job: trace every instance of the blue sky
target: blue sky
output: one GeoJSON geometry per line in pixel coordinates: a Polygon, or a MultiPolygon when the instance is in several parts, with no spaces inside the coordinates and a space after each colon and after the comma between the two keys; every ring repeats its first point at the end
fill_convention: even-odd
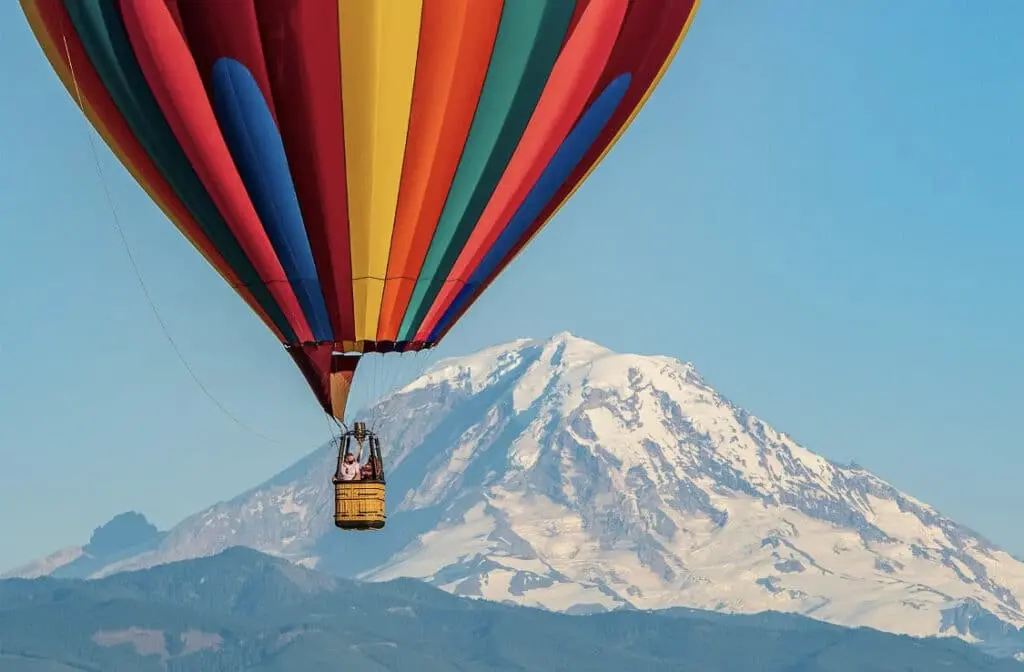
{"type": "MultiPolygon", "coordinates": [[[[1024,458],[1016,415],[1022,407],[1022,256],[1024,88],[1020,85],[1024,4],[1007,0],[977,3],[930,0],[839,2],[707,0],[662,85],[622,141],[550,226],[449,335],[439,354],[465,353],[496,342],[569,330],[613,348],[689,359],[724,394],[826,457],[857,462],[1015,552],[1023,553],[1024,458]]],[[[99,161],[133,253],[175,341],[206,386],[242,421],[272,440],[260,438],[229,419],[198,389],[172,351],[142,294],[117,234],[89,146],[88,127],[43,58],[14,1],[0,6],[0,145],[0,539],[0,569],[87,539],[93,527],[128,509],[140,510],[161,527],[253,485],[323,443],[329,430],[301,377],[273,338],[170,225],[102,144],[99,161]]]]}

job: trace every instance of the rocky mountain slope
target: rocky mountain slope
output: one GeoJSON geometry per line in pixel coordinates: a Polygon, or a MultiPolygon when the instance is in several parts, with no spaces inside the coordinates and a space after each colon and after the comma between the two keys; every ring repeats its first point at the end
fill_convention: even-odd
{"type": "Polygon", "coordinates": [[[333,448],[326,446],[260,486],[182,521],[151,548],[87,569],[95,576],[215,553],[231,545],[245,545],[335,574],[381,581],[400,576],[420,578],[453,593],[574,612],[625,608],[654,609],[679,605],[730,612],[790,611],[832,622],[916,635],[953,634],[1006,655],[1024,650],[1024,562],[865,470],[830,463],[731,403],[703,381],[692,365],[665,357],[618,354],[567,333],[545,340],[522,340],[442,362],[420,378],[381,401],[389,475],[389,526],[380,534],[338,534],[331,525],[333,448]]]}

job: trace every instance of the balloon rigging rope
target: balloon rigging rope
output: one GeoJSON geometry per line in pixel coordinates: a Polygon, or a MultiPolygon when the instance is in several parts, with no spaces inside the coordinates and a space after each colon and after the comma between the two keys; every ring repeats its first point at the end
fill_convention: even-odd
{"type": "MultiPolygon", "coordinates": [[[[92,156],[112,217],[112,221],[144,296],[164,335],[183,366],[196,385],[223,414],[244,430],[271,443],[283,444],[287,442],[267,436],[248,425],[228,410],[200,379],[174,340],[165,321],[160,314],[155,304],[128,243],[103,171],[92,133],[87,130],[87,135],[92,156]]],[[[62,36],[66,55],[78,105],[84,112],[85,108],[74,68],[66,35],[62,36]]]]}

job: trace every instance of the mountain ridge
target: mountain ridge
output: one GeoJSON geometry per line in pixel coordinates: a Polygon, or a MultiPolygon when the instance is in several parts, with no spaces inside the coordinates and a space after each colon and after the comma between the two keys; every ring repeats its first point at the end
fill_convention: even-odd
{"type": "Polygon", "coordinates": [[[414,669],[425,672],[476,670],[678,670],[683,661],[692,672],[783,672],[799,669],[809,672],[848,669],[876,672],[943,669],[952,672],[1011,672],[1022,668],[1014,661],[995,659],[956,639],[913,639],[865,628],[847,629],[799,616],[778,614],[728,615],[685,609],[650,612],[632,611],[575,616],[458,597],[409,578],[380,583],[360,583],[325,575],[244,547],[230,547],[216,554],[90,580],[49,578],[0,580],[0,667],[29,671],[118,670],[125,672],[224,672],[242,669],[266,672],[346,668],[363,670],[414,669]]]}

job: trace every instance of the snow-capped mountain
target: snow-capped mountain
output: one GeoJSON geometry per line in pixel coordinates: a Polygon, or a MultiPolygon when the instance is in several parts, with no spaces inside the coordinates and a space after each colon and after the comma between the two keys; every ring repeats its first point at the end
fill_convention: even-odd
{"type": "MultiPolygon", "coordinates": [[[[245,545],[339,574],[380,581],[399,576],[421,578],[455,593],[567,611],[684,606],[741,613],[768,610],[796,612],[836,623],[917,635],[956,635],[1008,656],[1024,650],[1024,564],[976,534],[865,470],[830,463],[729,402],[703,381],[692,365],[666,357],[617,354],[565,332],[547,340],[522,340],[437,364],[431,371],[379,402],[389,474],[389,521],[384,533],[342,534],[332,528],[330,478],[334,468],[334,449],[327,445],[260,486],[190,517],[165,534],[154,548],[88,570],[94,576],[218,552],[231,545],[245,545]]],[[[53,557],[34,574],[43,573],[62,559],[53,557]]]]}

